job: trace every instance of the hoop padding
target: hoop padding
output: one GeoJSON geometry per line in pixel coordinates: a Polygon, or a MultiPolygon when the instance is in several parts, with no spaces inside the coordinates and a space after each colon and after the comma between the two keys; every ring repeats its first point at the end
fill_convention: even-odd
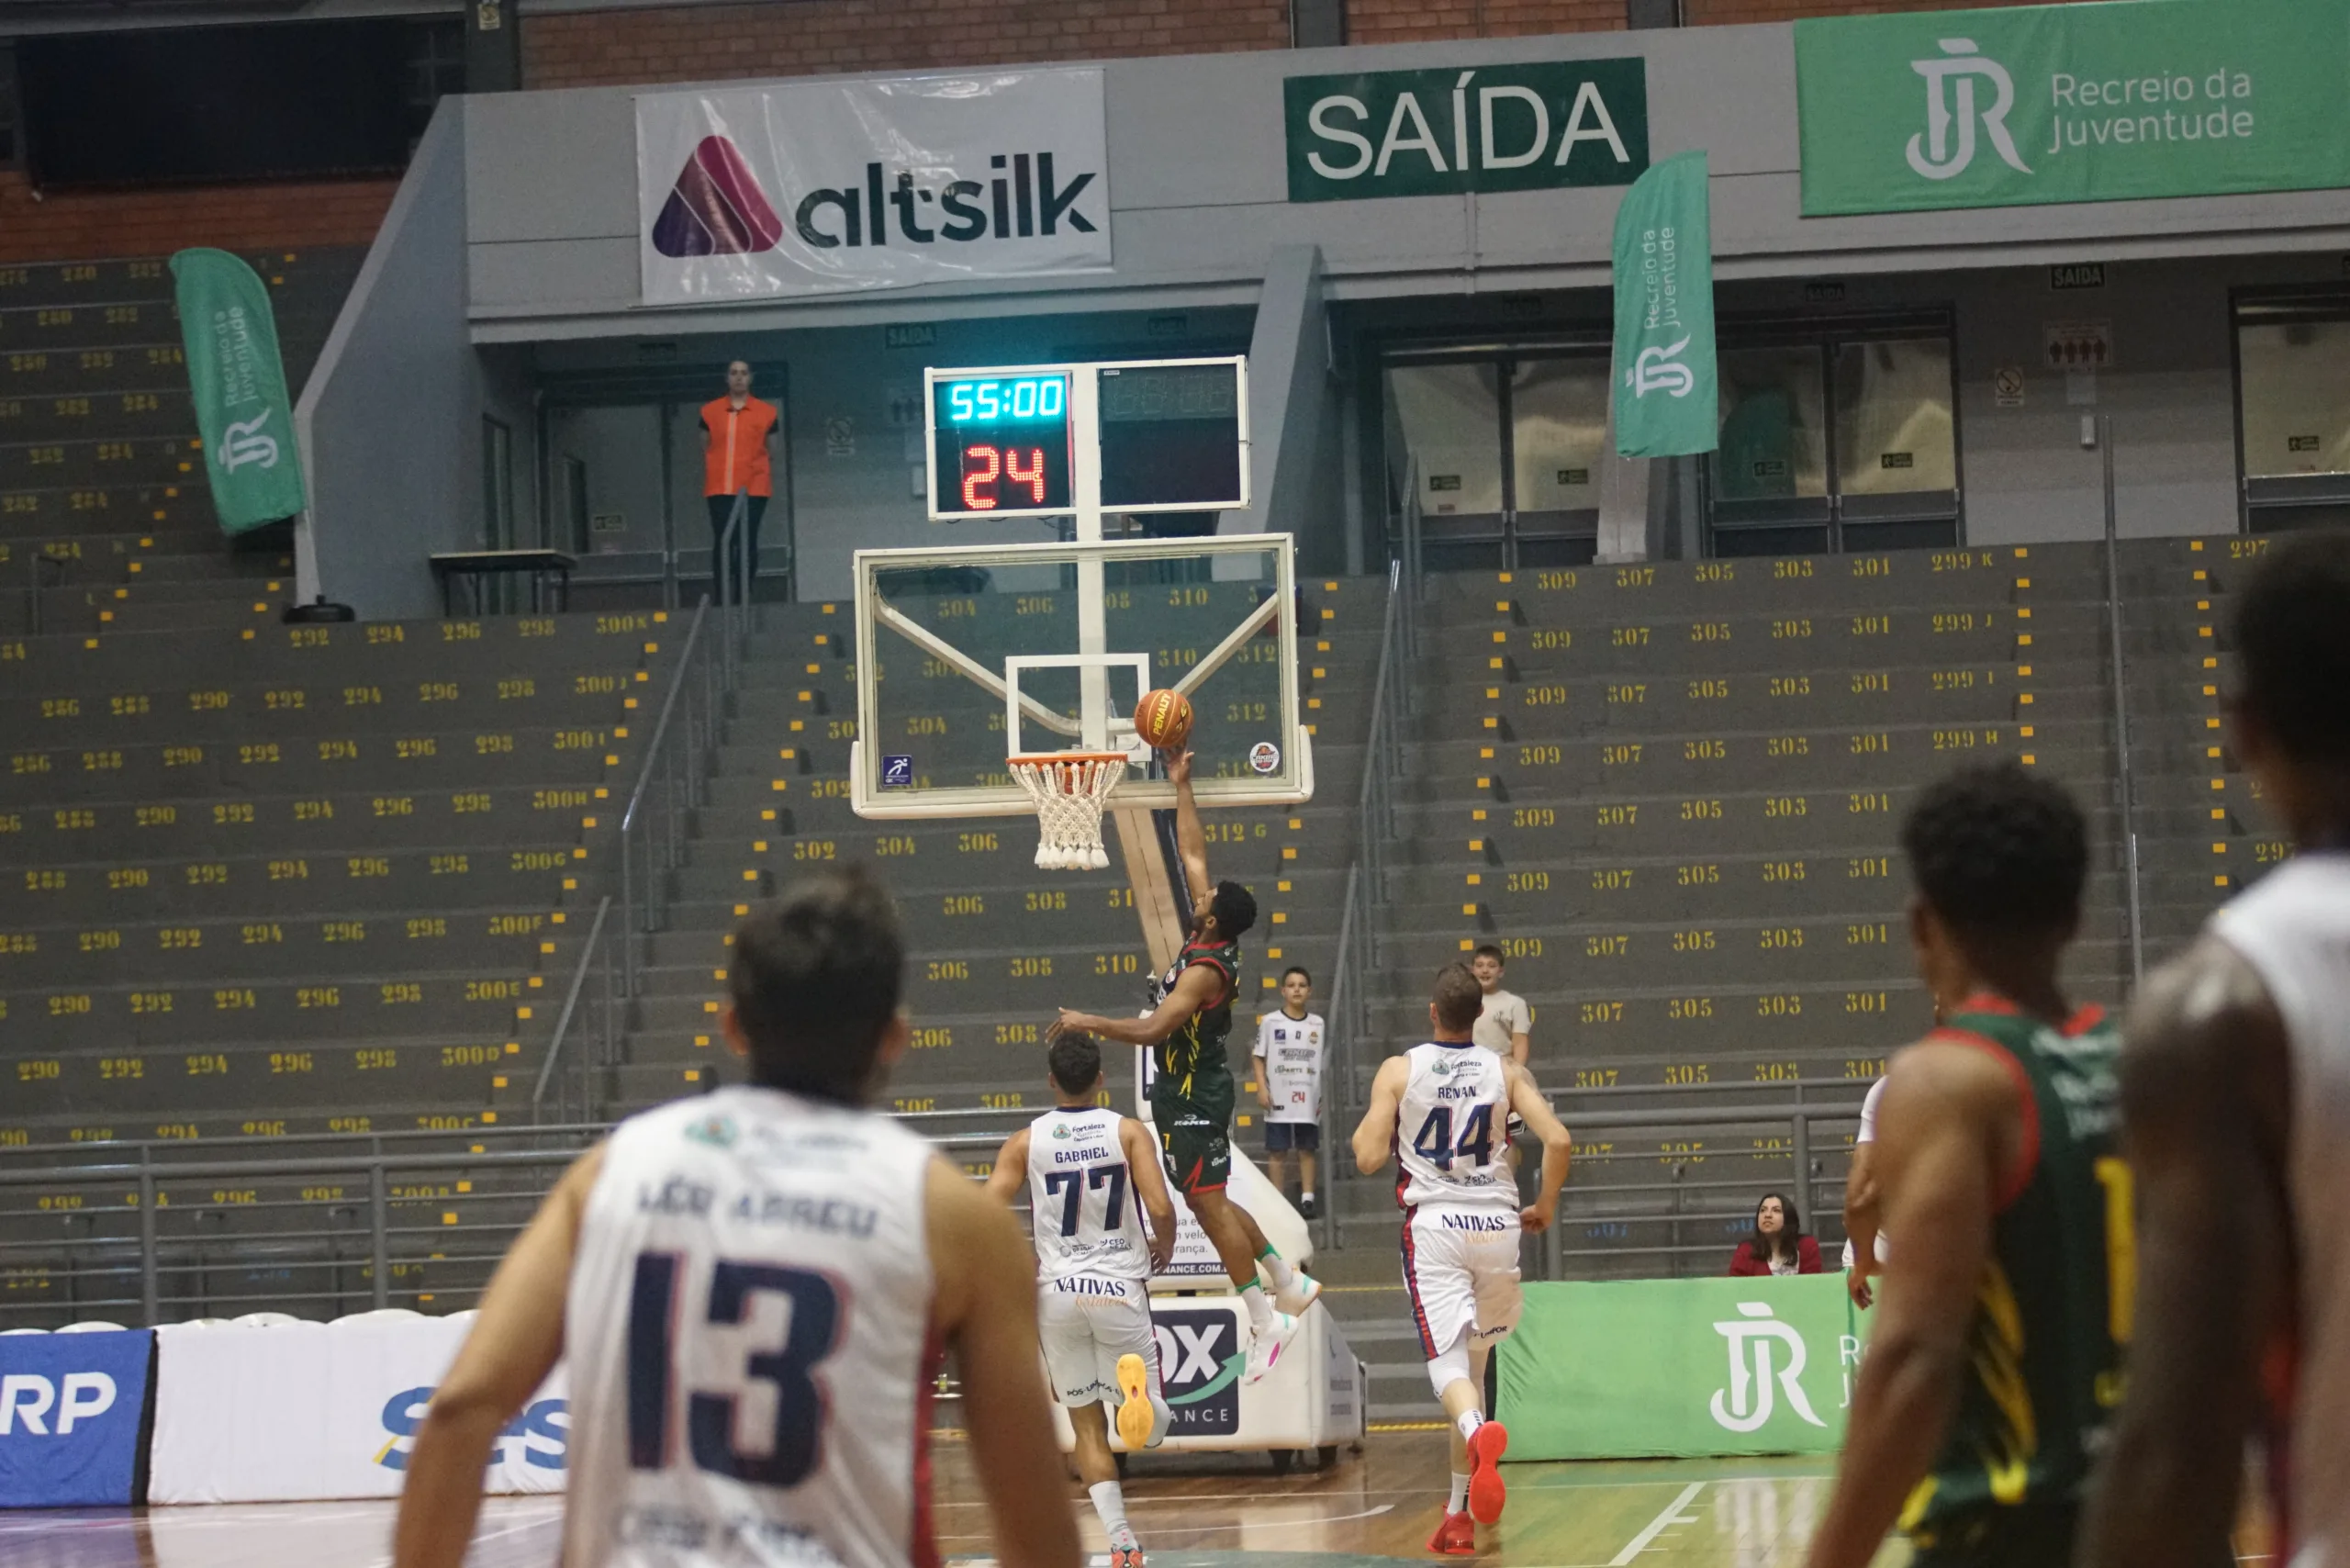
{"type": "Polygon", "coordinates": [[[1107,799],[1122,779],[1129,760],[1125,754],[1073,751],[1009,756],[1008,767],[1036,805],[1041,836],[1034,863],[1040,868],[1067,870],[1101,869],[1109,865],[1101,825],[1107,799]]]}

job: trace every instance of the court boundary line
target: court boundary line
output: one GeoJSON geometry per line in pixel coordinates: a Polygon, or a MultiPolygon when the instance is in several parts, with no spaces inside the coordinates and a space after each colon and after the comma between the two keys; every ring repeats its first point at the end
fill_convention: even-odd
{"type": "Polygon", "coordinates": [[[1675,1524],[1700,1522],[1694,1518],[1683,1518],[1682,1512],[1709,1483],[1705,1480],[1691,1483],[1642,1530],[1609,1562],[1607,1568],[1626,1568],[1668,1528],[1675,1524]]]}

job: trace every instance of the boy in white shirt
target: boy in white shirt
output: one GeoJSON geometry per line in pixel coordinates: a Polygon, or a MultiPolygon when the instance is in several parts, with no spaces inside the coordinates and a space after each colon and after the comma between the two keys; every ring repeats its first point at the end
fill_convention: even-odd
{"type": "Polygon", "coordinates": [[[1315,1188],[1326,1032],[1323,1017],[1307,1010],[1311,996],[1311,978],[1304,968],[1292,965],[1281,978],[1281,1008],[1262,1015],[1252,1055],[1258,1066],[1257,1101],[1265,1113],[1268,1175],[1277,1190],[1286,1192],[1286,1158],[1294,1149],[1301,1163],[1300,1214],[1309,1220],[1318,1215],[1315,1188]]]}

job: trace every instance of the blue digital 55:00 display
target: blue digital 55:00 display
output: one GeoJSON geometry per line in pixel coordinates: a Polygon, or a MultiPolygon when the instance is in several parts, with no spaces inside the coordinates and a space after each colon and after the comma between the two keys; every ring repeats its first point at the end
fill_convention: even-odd
{"type": "Polygon", "coordinates": [[[935,380],[933,386],[934,463],[937,483],[934,510],[937,515],[1034,514],[1068,511],[1071,504],[1071,443],[1068,374],[1057,373],[935,380]]]}
{"type": "Polygon", "coordinates": [[[949,383],[944,386],[946,409],[949,420],[959,424],[1059,420],[1067,415],[1067,376],[1056,375],[949,383]]]}

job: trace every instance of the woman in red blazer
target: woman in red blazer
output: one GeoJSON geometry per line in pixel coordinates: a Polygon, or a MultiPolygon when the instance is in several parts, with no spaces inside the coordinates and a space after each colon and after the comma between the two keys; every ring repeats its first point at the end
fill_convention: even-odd
{"type": "Polygon", "coordinates": [[[1798,1212],[1781,1193],[1766,1193],[1757,1205],[1752,1236],[1739,1245],[1727,1273],[1734,1277],[1756,1277],[1778,1274],[1816,1274],[1824,1271],[1817,1239],[1802,1232],[1798,1212]]]}

